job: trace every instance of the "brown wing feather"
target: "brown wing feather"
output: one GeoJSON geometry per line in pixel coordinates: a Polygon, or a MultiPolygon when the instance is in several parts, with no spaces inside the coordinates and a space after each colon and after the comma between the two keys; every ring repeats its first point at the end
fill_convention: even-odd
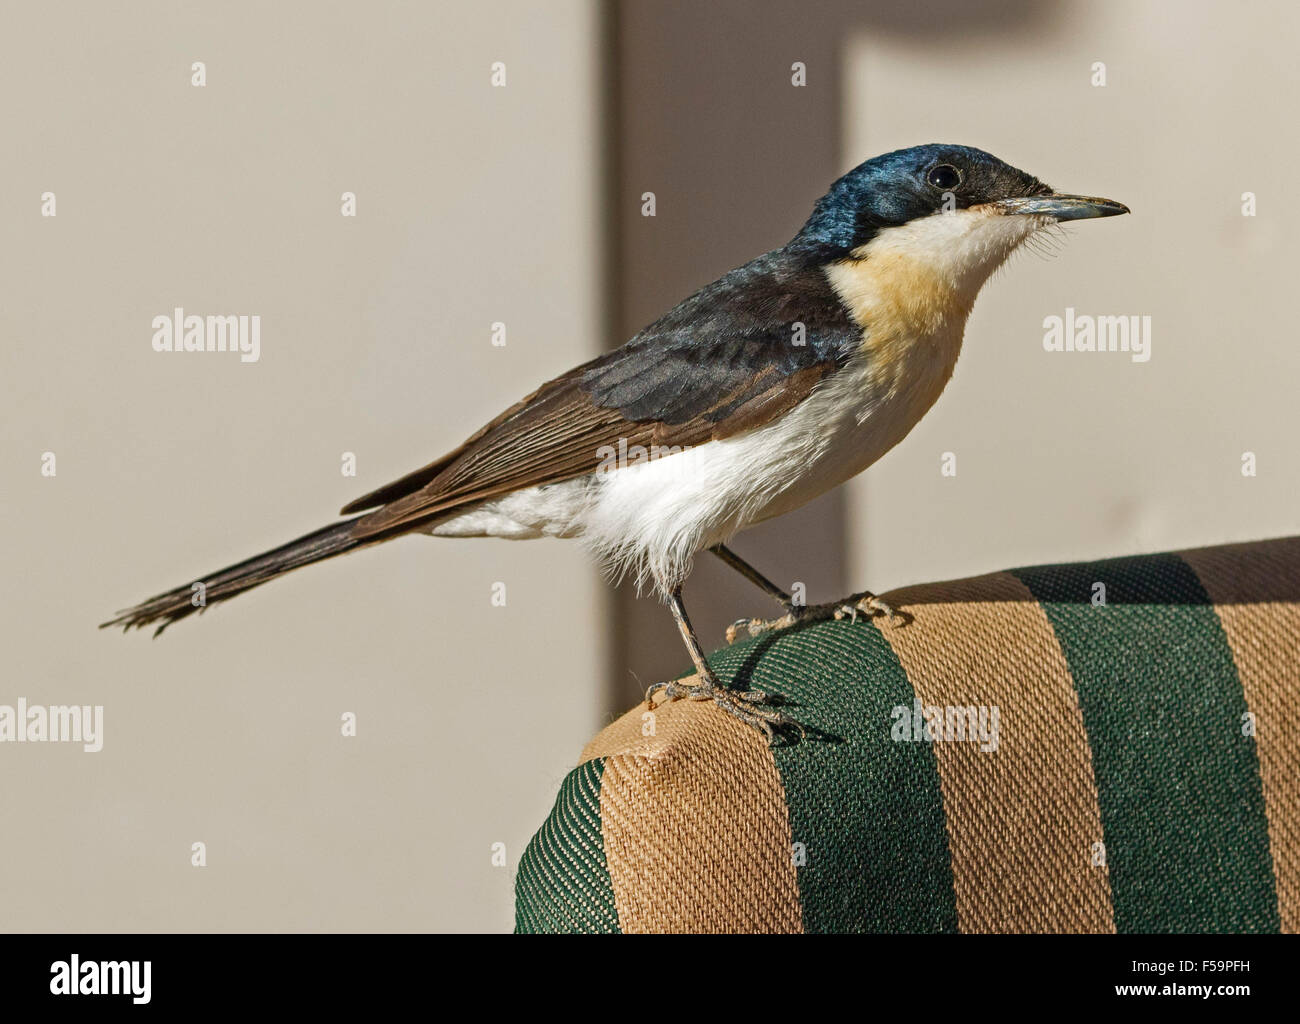
{"type": "MultiPolygon", "coordinates": [[[[421,487],[357,520],[352,536],[359,540],[407,524],[443,517],[447,512],[532,486],[567,480],[594,472],[603,460],[599,449],[626,441],[627,446],[691,446],[756,428],[797,404],[836,366],[832,363],[808,368],[789,377],[753,382],[759,386],[720,396],[709,412],[730,408],[721,420],[703,414],[683,424],[629,420],[616,409],[598,407],[579,387],[576,371],[549,383],[490,424],[451,455],[403,479],[413,481],[437,467],[438,471],[421,487]]],[[[403,482],[399,481],[374,493],[381,493],[403,482]]]]}
{"type": "Polygon", "coordinates": [[[366,494],[344,506],[339,515],[348,515],[385,505],[397,499],[419,491],[489,433],[540,400],[544,395],[579,377],[588,363],[546,383],[507,409],[470,437],[457,448],[429,464],[366,494]]]}

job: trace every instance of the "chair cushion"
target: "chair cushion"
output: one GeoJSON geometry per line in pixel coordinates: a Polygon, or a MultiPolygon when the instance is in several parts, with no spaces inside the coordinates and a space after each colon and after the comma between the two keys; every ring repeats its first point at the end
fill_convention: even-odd
{"type": "Polygon", "coordinates": [[[1268,932],[1300,930],[1300,537],[1175,553],[1029,568],[897,590],[883,596],[907,621],[862,618],[801,625],[724,648],[709,658],[723,684],[781,693],[807,733],[776,745],[708,702],[681,700],[634,708],[594,738],[563,785],[554,810],[525,852],[517,877],[518,932],[1268,932]]]}

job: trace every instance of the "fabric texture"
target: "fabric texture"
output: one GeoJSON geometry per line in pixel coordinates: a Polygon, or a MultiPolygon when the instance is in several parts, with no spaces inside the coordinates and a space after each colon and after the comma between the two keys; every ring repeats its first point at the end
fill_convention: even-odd
{"type": "Polygon", "coordinates": [[[604,852],[600,805],[603,760],[597,759],[582,763],[566,777],[551,816],[526,847],[516,879],[517,929],[522,932],[610,933],[620,929],[604,852]]]}
{"type": "Polygon", "coordinates": [[[859,618],[798,625],[717,651],[709,658],[724,685],[781,693],[808,734],[775,746],[708,702],[676,701],[634,708],[592,740],[521,861],[517,879],[517,932],[1296,932],[1300,921],[1300,537],[1176,553],[1030,568],[899,590],[883,596],[907,621],[859,618]]]}

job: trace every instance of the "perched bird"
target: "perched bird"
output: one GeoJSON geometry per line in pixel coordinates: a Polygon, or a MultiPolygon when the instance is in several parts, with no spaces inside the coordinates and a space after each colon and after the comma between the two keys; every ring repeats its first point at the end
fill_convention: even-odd
{"type": "Polygon", "coordinates": [[[900,150],[867,161],[835,181],[795,238],[702,288],[621,346],[547,382],[441,458],[346,505],[343,520],[202,579],[205,602],[196,602],[190,582],[121,613],[105,626],[166,625],[305,565],[415,532],[442,537],[578,538],[614,576],[629,574],[667,601],[698,673],[696,684],[660,683],[647,692],[708,700],[767,733],[792,723],[765,694],[725,689],[716,680],[684,607],[680,590],[697,553],[710,550],[780,601],[786,614],[774,621],[741,620],[750,632],[818,617],[890,611],[868,592],[836,605],[803,607],[724,546],[739,531],[804,504],[870,466],[905,437],[936,400],[953,373],[968,316],[980,287],[1017,247],[1056,222],[1128,213],[1127,207],[1109,200],[1062,194],[978,148],[935,144],[900,150]]]}

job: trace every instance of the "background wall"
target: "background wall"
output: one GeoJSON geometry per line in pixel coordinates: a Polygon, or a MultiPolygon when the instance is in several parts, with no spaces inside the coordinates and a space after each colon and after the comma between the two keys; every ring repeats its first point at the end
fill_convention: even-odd
{"type": "Polygon", "coordinates": [[[7,3],[0,40],[4,246],[0,247],[0,366],[5,508],[2,702],[104,704],[105,747],[94,755],[64,744],[0,744],[0,927],[7,930],[506,929],[512,925],[512,870],[581,746],[599,723],[607,638],[597,574],[575,548],[412,538],[309,569],[151,639],[94,629],[114,610],[329,522],[345,502],[440,455],[546,377],[600,350],[598,17],[594,4],[39,3],[7,3]],[[261,359],[153,352],[151,318],[178,305],[191,312],[261,314],[261,359]],[[207,868],[190,866],[193,842],[207,843],[207,868]],[[342,192],[356,192],[356,219],[341,217],[342,192]],[[191,62],[206,62],[207,86],[191,86],[191,62]],[[491,87],[492,62],[506,62],[506,88],[491,87]],[[340,715],[357,714],[357,737],[342,738],[340,715]],[[41,476],[42,452],[55,452],[57,477],[41,476]],[[56,217],[40,216],[44,191],[56,193],[56,217]],[[342,452],[356,453],[357,476],[341,475],[342,452]],[[491,345],[490,326],[507,324],[506,347],[491,345]],[[504,842],[508,864],[493,868],[491,845],[504,842]],[[506,584],[506,607],[490,603],[495,582],[506,584]]]}

